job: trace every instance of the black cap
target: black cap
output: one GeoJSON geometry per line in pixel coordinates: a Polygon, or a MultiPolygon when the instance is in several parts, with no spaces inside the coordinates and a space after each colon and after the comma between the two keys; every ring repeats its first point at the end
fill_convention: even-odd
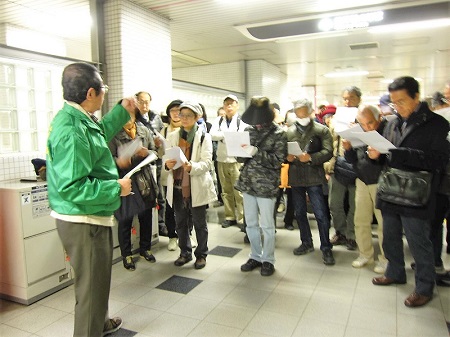
{"type": "Polygon", "coordinates": [[[250,106],[246,110],[243,114],[241,118],[244,123],[251,125],[260,125],[267,124],[273,121],[274,117],[274,113],[270,106],[270,102],[268,98],[263,96],[254,96],[251,100],[250,106]]]}
{"type": "Polygon", "coordinates": [[[178,99],[177,99],[175,100],[174,100],[170,103],[169,104],[166,109],[166,113],[169,118],[170,118],[170,109],[171,109],[176,106],[179,106],[184,102],[178,99]]]}

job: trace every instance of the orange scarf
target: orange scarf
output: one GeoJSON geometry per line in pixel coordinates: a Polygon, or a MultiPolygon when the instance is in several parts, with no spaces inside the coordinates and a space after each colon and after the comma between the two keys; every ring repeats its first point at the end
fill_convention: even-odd
{"type": "Polygon", "coordinates": [[[130,128],[126,128],[125,125],[123,128],[130,138],[134,139],[136,136],[136,125],[134,122],[133,124],[130,128]]]}

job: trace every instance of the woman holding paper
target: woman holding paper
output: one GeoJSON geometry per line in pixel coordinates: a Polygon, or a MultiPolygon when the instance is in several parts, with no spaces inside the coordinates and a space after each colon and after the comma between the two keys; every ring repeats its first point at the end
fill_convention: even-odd
{"type": "MultiPolygon", "coordinates": [[[[152,221],[152,209],[150,205],[145,209],[137,209],[136,205],[143,204],[136,202],[135,198],[139,198],[138,191],[135,191],[136,194],[125,197],[123,197],[121,207],[118,211],[131,216],[125,218],[119,217],[117,213],[115,218],[118,218],[118,239],[124,266],[127,270],[134,271],[136,267],[132,257],[131,233],[133,218],[136,213],[138,216],[140,227],[140,240],[139,245],[140,255],[150,262],[157,262],[151,251],[152,221]],[[123,207],[133,208],[125,211],[123,207]]],[[[109,144],[110,150],[116,162],[119,172],[119,176],[122,177],[141,162],[145,158],[149,155],[149,150],[155,150],[155,145],[148,129],[144,126],[136,122],[135,116],[131,114],[131,119],[113,139],[109,144]]]]}
{"type": "Polygon", "coordinates": [[[274,214],[276,198],[279,190],[281,165],[286,157],[287,153],[287,140],[286,135],[282,128],[273,122],[274,113],[270,106],[269,98],[263,97],[253,97],[250,106],[242,116],[242,121],[250,126],[244,130],[249,133],[250,145],[242,145],[243,150],[247,153],[249,158],[242,158],[243,164],[239,178],[235,186],[235,188],[243,193],[244,210],[247,227],[246,231],[250,242],[251,248],[248,261],[241,266],[241,271],[248,272],[261,266],[261,276],[271,276],[275,270],[274,266],[275,260],[275,223],[274,214]]]}
{"type": "Polygon", "coordinates": [[[167,181],[167,201],[175,211],[176,230],[178,237],[178,242],[181,252],[179,258],[173,263],[177,266],[182,266],[192,260],[192,248],[189,236],[189,217],[191,213],[198,245],[194,253],[196,260],[194,265],[195,269],[202,269],[206,265],[208,233],[206,217],[206,206],[217,199],[216,193],[210,171],[212,164],[212,142],[210,134],[203,132],[196,122],[202,115],[202,109],[197,103],[183,102],[180,106],[181,129],[168,134],[167,139],[170,146],[178,149],[178,154],[166,148],[166,153],[163,157],[164,169],[169,173],[167,181]]]}

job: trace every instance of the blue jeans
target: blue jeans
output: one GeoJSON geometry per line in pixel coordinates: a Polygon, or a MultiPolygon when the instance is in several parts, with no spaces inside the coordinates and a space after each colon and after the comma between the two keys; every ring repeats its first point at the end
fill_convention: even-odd
{"type": "Polygon", "coordinates": [[[292,187],[292,194],[295,211],[295,216],[299,227],[301,242],[307,244],[312,244],[312,236],[307,214],[306,192],[308,194],[318,226],[321,244],[319,248],[323,251],[332,248],[329,238],[329,233],[330,225],[329,214],[327,211],[328,208],[325,202],[322,185],[315,185],[317,186],[299,187],[292,187]]]}
{"type": "Polygon", "coordinates": [[[267,262],[274,264],[275,260],[274,256],[275,242],[275,224],[273,214],[276,198],[267,198],[257,197],[243,192],[243,198],[246,226],[247,224],[246,230],[251,246],[250,258],[260,262],[267,262]],[[262,242],[261,235],[261,230],[264,237],[264,242],[262,242]]]}
{"type": "Polygon", "coordinates": [[[414,218],[388,212],[382,210],[383,222],[383,248],[385,255],[389,262],[385,274],[385,276],[401,282],[406,280],[404,256],[402,236],[402,229],[403,229],[412,255],[416,263],[415,282],[415,291],[419,294],[432,297],[435,281],[434,257],[432,244],[429,238],[430,224],[429,220],[414,218]]]}

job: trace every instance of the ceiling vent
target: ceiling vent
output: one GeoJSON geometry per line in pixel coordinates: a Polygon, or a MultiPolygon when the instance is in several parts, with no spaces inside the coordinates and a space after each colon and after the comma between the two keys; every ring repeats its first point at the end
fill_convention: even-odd
{"type": "Polygon", "coordinates": [[[350,44],[349,46],[351,50],[369,49],[375,48],[379,48],[379,43],[377,42],[366,42],[368,43],[364,43],[350,44]]]}

